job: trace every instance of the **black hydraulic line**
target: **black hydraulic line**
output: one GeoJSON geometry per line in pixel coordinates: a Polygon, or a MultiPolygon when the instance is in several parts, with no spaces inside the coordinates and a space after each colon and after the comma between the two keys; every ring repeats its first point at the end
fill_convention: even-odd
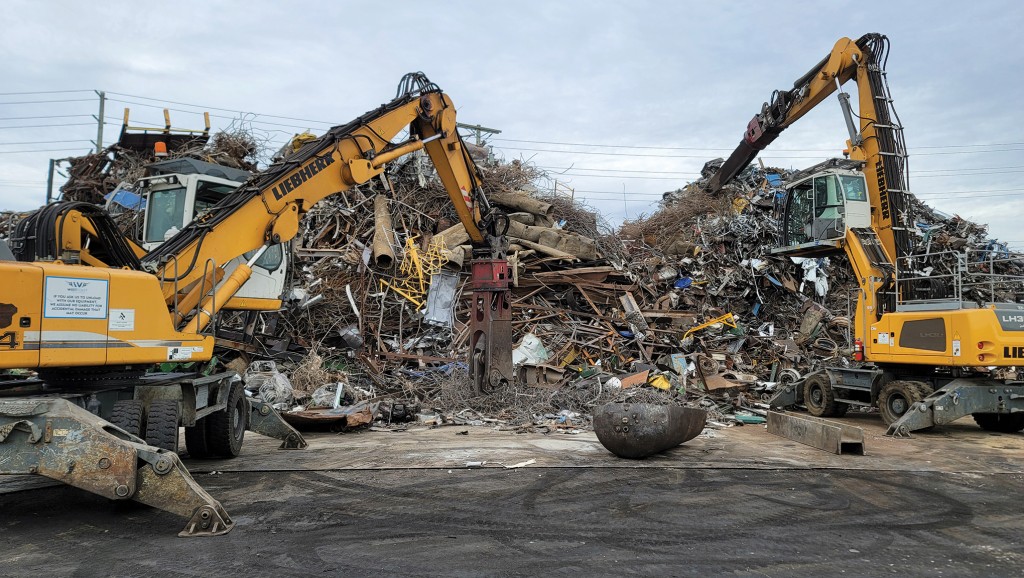
{"type": "Polygon", "coordinates": [[[111,267],[140,269],[140,262],[113,220],[101,207],[90,203],[73,201],[62,201],[45,206],[20,222],[16,228],[12,240],[12,250],[19,261],[52,260],[60,258],[63,250],[63,227],[65,220],[71,211],[78,211],[95,226],[98,237],[89,249],[94,256],[111,267]]]}
{"type": "MultiPolygon", "coordinates": [[[[286,159],[273,164],[264,171],[252,177],[235,192],[229,195],[208,210],[207,214],[201,223],[196,221],[185,226],[180,232],[157,248],[143,257],[143,264],[149,266],[159,266],[163,261],[181,253],[193,242],[202,239],[208,231],[231,216],[236,211],[269,188],[269,186],[297,167],[334,146],[343,139],[353,137],[352,133],[372,120],[399,108],[419,97],[421,93],[414,92],[398,98],[371,111],[344,125],[334,127],[316,140],[306,144],[295,153],[286,159]]],[[[197,263],[194,259],[184,271],[179,272],[178,279],[183,278],[193,270],[197,263]]],[[[166,281],[175,281],[169,277],[166,281]]]]}

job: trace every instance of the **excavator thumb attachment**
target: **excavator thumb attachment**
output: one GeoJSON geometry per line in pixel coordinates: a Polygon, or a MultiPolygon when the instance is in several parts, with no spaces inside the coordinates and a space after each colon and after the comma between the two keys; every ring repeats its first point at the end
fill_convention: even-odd
{"type": "Polygon", "coordinates": [[[909,437],[910,432],[950,423],[964,416],[977,414],[1014,416],[1024,413],[1024,387],[1017,382],[1009,384],[993,380],[981,381],[977,380],[955,379],[921,400],[916,402],[896,421],[889,425],[887,435],[895,437],[909,437]]]}
{"type": "Polygon", "coordinates": [[[250,413],[248,426],[249,430],[265,436],[282,440],[282,444],[279,449],[305,449],[308,445],[303,436],[283,419],[280,415],[270,404],[254,398],[249,398],[250,413]]]}
{"type": "Polygon", "coordinates": [[[233,522],[221,505],[196,483],[175,453],[152,447],[64,398],[0,399],[0,474],[38,474],[110,499],[119,500],[132,499],[186,518],[190,521],[178,536],[208,536],[225,534],[233,528],[233,522]]]}

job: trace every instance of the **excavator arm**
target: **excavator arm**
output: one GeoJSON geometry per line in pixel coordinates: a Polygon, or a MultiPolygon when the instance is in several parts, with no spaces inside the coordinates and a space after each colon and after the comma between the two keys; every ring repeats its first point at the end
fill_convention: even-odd
{"type": "Polygon", "coordinates": [[[709,181],[708,188],[712,193],[718,192],[744,169],[785,130],[837,90],[849,133],[848,149],[852,159],[863,161],[872,210],[871,225],[889,264],[911,253],[912,247],[907,189],[906,152],[898,119],[892,109],[884,69],[888,53],[888,38],[879,34],[867,34],[855,41],[845,37],[839,40],[828,55],[809,71],[795,81],[792,89],[775,91],[770,101],[763,104],[760,112],[751,119],[740,143],[709,181]],[[854,79],[858,88],[858,113],[853,112],[849,94],[842,92],[842,84],[854,79]]]}
{"type": "Polygon", "coordinates": [[[489,204],[483,190],[481,176],[456,129],[456,111],[450,98],[420,72],[404,76],[396,99],[302,146],[296,153],[259,174],[142,259],[142,267],[154,273],[161,281],[163,294],[179,328],[185,333],[200,333],[251,274],[251,265],[269,245],[288,242],[297,234],[301,217],[323,198],[345,192],[382,174],[390,161],[425,148],[474,247],[473,284],[472,372],[479,389],[501,386],[511,378],[511,325],[504,232],[508,220],[489,204]],[[251,251],[257,251],[247,264],[240,265],[222,280],[215,273],[231,260],[251,251]],[[408,129],[408,137],[398,143],[392,139],[408,129]],[[206,291],[216,283],[217,291],[206,291]]]}

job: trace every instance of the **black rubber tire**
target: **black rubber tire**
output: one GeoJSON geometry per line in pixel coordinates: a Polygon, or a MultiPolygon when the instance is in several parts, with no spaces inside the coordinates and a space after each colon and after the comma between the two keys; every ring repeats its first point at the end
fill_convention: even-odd
{"type": "Polygon", "coordinates": [[[110,417],[108,421],[112,424],[129,433],[137,437],[142,438],[145,424],[144,419],[144,402],[141,400],[119,400],[114,403],[112,408],[110,417]]]}
{"type": "Polygon", "coordinates": [[[1020,413],[1011,414],[1003,413],[976,413],[971,415],[979,427],[987,431],[1002,433],[1015,433],[1024,430],[1024,414],[1020,413]]]}
{"type": "Polygon", "coordinates": [[[818,417],[830,417],[844,415],[848,409],[848,405],[835,401],[835,393],[828,375],[823,372],[809,377],[805,381],[803,390],[804,404],[809,414],[818,417]]]}
{"type": "Polygon", "coordinates": [[[190,458],[201,459],[211,457],[211,453],[208,446],[206,429],[207,429],[206,418],[199,418],[194,426],[185,427],[185,447],[190,458]]]}
{"type": "Polygon", "coordinates": [[[240,453],[248,420],[248,406],[241,382],[236,382],[230,386],[227,398],[227,407],[223,410],[209,415],[206,419],[207,423],[206,434],[208,447],[212,455],[217,457],[230,458],[236,457],[240,453]]]}
{"type": "Polygon", "coordinates": [[[917,381],[918,382],[913,382],[918,391],[919,399],[923,400],[934,392],[934,387],[928,383],[917,381]]]}
{"type": "Polygon", "coordinates": [[[146,441],[149,445],[177,453],[179,448],[179,422],[180,412],[177,400],[155,400],[150,403],[146,421],[146,441]]]}
{"type": "Polygon", "coordinates": [[[886,384],[880,391],[877,402],[880,414],[884,423],[888,426],[900,419],[910,408],[914,403],[922,400],[932,392],[931,386],[922,382],[895,380],[886,384]]]}

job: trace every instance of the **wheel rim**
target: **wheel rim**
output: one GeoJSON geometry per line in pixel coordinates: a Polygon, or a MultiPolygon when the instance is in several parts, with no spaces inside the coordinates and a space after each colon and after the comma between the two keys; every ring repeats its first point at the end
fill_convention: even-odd
{"type": "Polygon", "coordinates": [[[237,439],[243,435],[245,426],[243,410],[244,410],[244,400],[240,399],[235,405],[235,409],[232,416],[232,434],[237,439]]]}
{"type": "Polygon", "coordinates": [[[895,395],[890,398],[888,405],[891,412],[895,415],[903,415],[909,407],[908,400],[902,396],[898,395],[895,395]]]}
{"type": "Polygon", "coordinates": [[[815,407],[821,407],[823,402],[823,392],[821,387],[817,385],[811,386],[810,395],[810,400],[811,404],[815,407]]]}

